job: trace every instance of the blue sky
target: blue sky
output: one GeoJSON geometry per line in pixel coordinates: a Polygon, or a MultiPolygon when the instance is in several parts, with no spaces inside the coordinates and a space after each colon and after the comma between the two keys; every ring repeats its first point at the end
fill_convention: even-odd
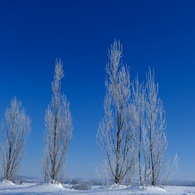
{"type": "Polygon", "coordinates": [[[22,101],[32,121],[32,131],[27,142],[26,154],[19,171],[19,175],[43,177],[40,167],[42,152],[44,146],[43,135],[45,129],[44,124],[44,113],[51,99],[51,85],[56,58],[61,58],[64,64],[65,76],[62,81],[62,90],[66,95],[71,104],[70,108],[72,113],[74,130],[68,153],[67,164],[67,177],[96,178],[96,165],[101,164],[101,155],[96,143],[96,134],[99,122],[103,116],[103,101],[105,93],[104,81],[105,77],[105,66],[107,62],[107,51],[115,38],[120,39],[124,49],[123,61],[130,66],[132,79],[138,74],[140,79],[144,80],[149,66],[155,70],[156,78],[160,86],[159,94],[164,104],[167,119],[168,153],[171,158],[177,152],[180,158],[179,169],[173,178],[188,180],[195,180],[195,155],[194,151],[195,145],[195,65],[195,2],[191,0],[146,0],[97,0],[44,0],[40,1],[36,0],[0,0],[0,118],[2,119],[6,108],[10,105],[11,99],[15,96],[22,101]]]}

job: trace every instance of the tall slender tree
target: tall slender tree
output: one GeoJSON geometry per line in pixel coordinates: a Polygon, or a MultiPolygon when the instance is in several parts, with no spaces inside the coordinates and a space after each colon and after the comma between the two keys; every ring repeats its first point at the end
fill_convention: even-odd
{"type": "Polygon", "coordinates": [[[163,166],[165,162],[165,154],[167,147],[167,142],[166,135],[164,131],[166,127],[165,120],[166,122],[165,116],[165,112],[162,101],[158,96],[158,92],[159,88],[157,83],[155,83],[155,76],[154,71],[152,72],[150,68],[147,77],[146,89],[147,93],[146,112],[147,125],[148,133],[149,146],[148,151],[148,165],[150,169],[150,174],[149,178],[150,184],[154,186],[159,184],[158,183],[160,182],[161,172],[163,170],[163,166]]]}
{"type": "Polygon", "coordinates": [[[133,150],[134,148],[132,138],[131,123],[130,94],[131,96],[130,87],[130,73],[128,68],[123,64],[121,59],[123,55],[123,50],[122,46],[120,42],[115,40],[110,49],[108,53],[109,61],[106,67],[107,78],[105,83],[106,89],[106,94],[104,102],[104,110],[105,114],[104,117],[100,123],[97,134],[97,142],[100,148],[104,158],[106,170],[109,174],[110,178],[117,184],[124,183],[126,179],[128,182],[131,178],[131,174],[129,174],[133,169],[133,165],[134,159],[133,150]]]}
{"type": "Polygon", "coordinates": [[[136,156],[137,158],[136,169],[139,175],[140,183],[143,187],[145,184],[145,179],[148,171],[147,166],[147,145],[148,141],[147,140],[147,132],[145,116],[146,108],[146,92],[144,83],[140,83],[137,75],[132,85],[132,103],[134,106],[133,123],[134,133],[134,137],[136,148],[136,156]]]}
{"type": "Polygon", "coordinates": [[[164,109],[162,100],[159,98],[158,94],[159,88],[158,83],[155,82],[155,76],[154,72],[149,67],[149,71],[146,76],[146,85],[138,82],[138,76],[135,80],[132,86],[132,102],[135,107],[133,117],[134,138],[135,138],[137,162],[136,164],[136,168],[139,174],[140,184],[143,186],[153,185],[153,186],[165,184],[168,180],[178,168],[178,159],[176,155],[172,163],[168,160],[166,155],[167,143],[167,139],[165,131],[166,125],[165,111],[164,109]]]}
{"type": "Polygon", "coordinates": [[[30,132],[30,126],[31,122],[29,117],[26,115],[25,110],[20,106],[22,105],[21,101],[19,101],[14,97],[11,102],[11,108],[7,108],[5,112],[5,118],[3,122],[3,137],[2,135],[3,140],[1,149],[3,150],[1,152],[2,160],[3,178],[6,180],[11,180],[15,174],[16,174],[21,163],[22,159],[24,155],[24,151],[27,138],[30,132]]]}
{"type": "Polygon", "coordinates": [[[69,103],[66,98],[66,96],[61,94],[61,80],[64,76],[63,67],[61,60],[56,60],[55,69],[54,80],[52,83],[52,91],[53,93],[52,100],[47,109],[45,115],[45,124],[46,128],[45,135],[45,146],[43,160],[43,173],[45,182],[50,182],[52,183],[59,182],[63,179],[65,171],[64,168],[66,155],[67,151],[72,135],[72,120],[70,111],[69,107],[69,103]]]}

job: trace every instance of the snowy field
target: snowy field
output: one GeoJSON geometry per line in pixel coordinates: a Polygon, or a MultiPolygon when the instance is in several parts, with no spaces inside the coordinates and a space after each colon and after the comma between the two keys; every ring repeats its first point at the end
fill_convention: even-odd
{"type": "Polygon", "coordinates": [[[112,186],[111,188],[107,188],[95,186],[90,190],[85,191],[83,190],[77,190],[65,188],[61,186],[55,185],[42,184],[30,183],[25,183],[21,185],[15,185],[11,183],[1,182],[0,185],[0,194],[2,195],[6,194],[10,195],[14,194],[19,195],[68,195],[119,195],[129,195],[133,194],[140,195],[159,194],[164,195],[162,194],[171,195],[184,195],[195,194],[195,187],[177,186],[169,186],[164,189],[159,188],[155,187],[148,187],[147,189],[143,190],[138,186],[126,187],[126,188],[122,186],[112,186]]]}

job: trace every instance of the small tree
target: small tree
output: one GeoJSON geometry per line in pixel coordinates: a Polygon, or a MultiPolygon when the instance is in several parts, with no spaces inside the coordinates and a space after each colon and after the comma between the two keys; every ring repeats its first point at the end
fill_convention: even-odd
{"type": "Polygon", "coordinates": [[[131,126],[131,120],[130,97],[130,75],[129,71],[126,66],[123,65],[121,61],[123,48],[119,40],[114,42],[109,51],[108,56],[110,60],[106,67],[107,78],[105,83],[106,89],[106,94],[104,102],[104,110],[105,114],[102,120],[99,125],[97,136],[97,142],[100,148],[104,158],[105,166],[105,170],[109,175],[111,180],[113,180],[116,184],[120,184],[131,180],[132,175],[131,175],[133,168],[134,157],[133,152],[134,148],[133,144],[131,126]]]}
{"type": "Polygon", "coordinates": [[[55,69],[54,80],[52,83],[52,91],[53,93],[52,100],[47,109],[45,115],[45,124],[46,128],[45,135],[45,146],[42,166],[44,178],[45,182],[50,182],[52,183],[59,182],[63,179],[64,175],[64,171],[65,159],[70,140],[72,136],[72,121],[71,114],[69,108],[69,103],[67,100],[65,95],[62,95],[60,91],[61,87],[61,80],[64,75],[63,70],[63,66],[61,60],[56,60],[55,69]]]}
{"type": "Polygon", "coordinates": [[[20,165],[22,159],[24,155],[24,151],[27,138],[30,132],[30,122],[31,124],[30,118],[26,115],[25,110],[20,106],[23,104],[14,97],[11,102],[11,108],[7,108],[5,114],[5,118],[3,122],[3,141],[1,150],[3,174],[3,178],[10,181],[17,172],[20,165]]]}

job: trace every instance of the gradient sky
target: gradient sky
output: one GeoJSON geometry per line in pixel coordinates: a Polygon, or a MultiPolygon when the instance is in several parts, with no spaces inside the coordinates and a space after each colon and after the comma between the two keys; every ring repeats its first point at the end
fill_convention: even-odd
{"type": "Polygon", "coordinates": [[[140,80],[144,80],[149,66],[155,70],[156,80],[160,87],[159,95],[164,104],[167,120],[167,138],[169,143],[167,152],[171,159],[177,151],[180,159],[178,172],[174,175],[174,179],[195,180],[195,54],[195,0],[189,0],[119,0],[8,0],[0,0],[0,119],[3,119],[5,110],[10,104],[11,99],[15,96],[21,101],[32,121],[32,131],[28,140],[25,156],[19,171],[19,175],[42,177],[42,173],[40,168],[42,153],[44,145],[43,137],[44,131],[44,113],[51,99],[51,83],[53,79],[55,60],[59,58],[63,60],[65,76],[62,81],[62,90],[66,95],[71,104],[70,107],[73,119],[73,137],[68,152],[66,177],[77,178],[97,178],[96,171],[96,166],[102,162],[102,158],[96,143],[96,134],[99,122],[103,116],[103,101],[105,94],[104,82],[105,78],[105,66],[108,61],[107,54],[108,49],[115,39],[120,39],[124,49],[123,62],[130,66],[132,80],[138,72],[140,80]]]}

